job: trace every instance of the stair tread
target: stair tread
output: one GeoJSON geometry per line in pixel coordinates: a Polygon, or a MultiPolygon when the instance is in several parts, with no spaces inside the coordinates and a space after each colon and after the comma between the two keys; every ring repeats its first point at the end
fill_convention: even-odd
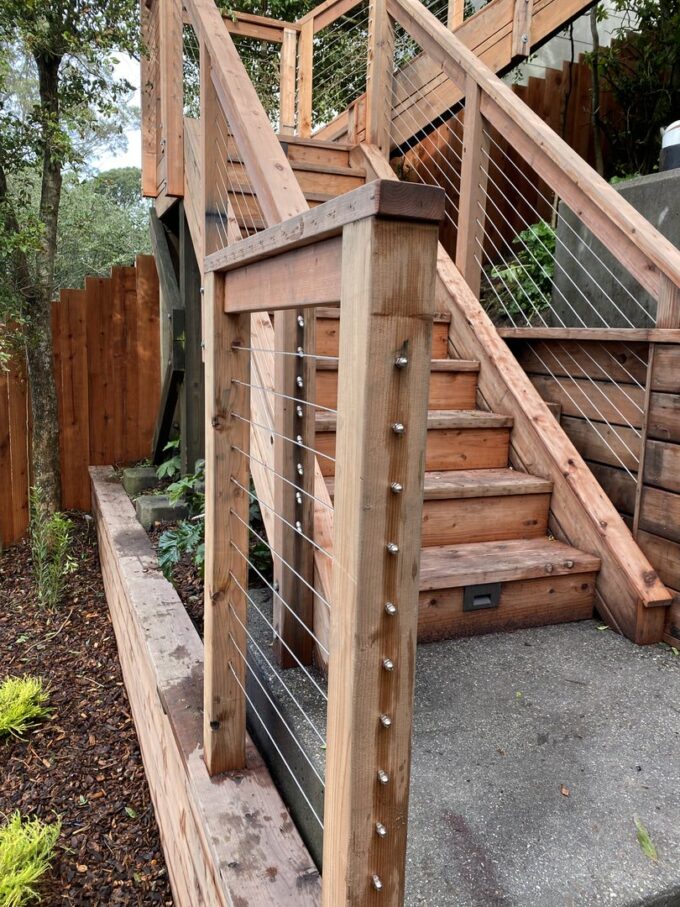
{"type": "MultiPolygon", "coordinates": [[[[428,414],[428,430],[490,429],[511,428],[513,424],[513,417],[476,410],[431,410],[428,414]]],[[[337,415],[333,413],[320,412],[316,414],[316,432],[331,432],[336,430],[337,415]]]]}
{"type": "Polygon", "coordinates": [[[350,144],[346,143],[316,139],[313,137],[305,137],[282,134],[278,134],[279,141],[282,145],[289,144],[294,144],[312,147],[327,148],[331,150],[351,151],[354,146],[350,144]]]}
{"type": "MultiPolygon", "coordinates": [[[[480,369],[480,365],[479,361],[451,359],[431,359],[430,372],[469,373],[478,373],[480,369]]],[[[338,360],[335,356],[330,358],[317,360],[316,369],[324,371],[337,371],[338,367],[338,360]]]]}
{"type": "MultiPolygon", "coordinates": [[[[476,498],[532,494],[550,494],[554,484],[550,481],[508,468],[488,469],[448,471],[433,471],[425,473],[424,492],[424,500],[476,498]]],[[[334,494],[335,477],[327,477],[326,482],[331,498],[334,494]]]]}
{"type": "Polygon", "coordinates": [[[325,174],[350,177],[354,179],[363,179],[366,175],[365,171],[360,169],[344,166],[328,164],[322,164],[305,161],[291,161],[290,165],[293,171],[304,171],[325,174]]]}
{"type": "Polygon", "coordinates": [[[596,557],[581,551],[561,542],[547,538],[529,540],[523,539],[497,542],[483,542],[427,548],[422,550],[420,584],[421,591],[460,587],[468,585],[522,580],[583,573],[596,573],[600,567],[600,560],[596,557]]]}

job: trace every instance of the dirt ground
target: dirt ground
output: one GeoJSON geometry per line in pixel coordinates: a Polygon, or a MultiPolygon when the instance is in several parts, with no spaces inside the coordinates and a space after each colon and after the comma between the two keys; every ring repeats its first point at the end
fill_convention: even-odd
{"type": "Polygon", "coordinates": [[[117,656],[115,639],[108,615],[98,561],[95,529],[90,519],[76,515],[73,549],[78,568],[69,577],[66,599],[56,612],[46,612],[38,605],[31,575],[29,543],[23,542],[0,555],[0,676],[33,674],[42,677],[50,691],[51,716],[23,738],[0,741],[0,816],[16,810],[48,820],[59,815],[63,824],[54,865],[41,890],[44,905],[169,905],[173,903],[159,836],[117,656]]]}

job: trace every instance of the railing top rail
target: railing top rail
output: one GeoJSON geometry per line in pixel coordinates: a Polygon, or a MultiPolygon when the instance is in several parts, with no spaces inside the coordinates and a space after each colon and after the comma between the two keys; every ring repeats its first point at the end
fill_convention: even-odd
{"type": "Polygon", "coordinates": [[[325,0],[309,12],[297,20],[296,24],[300,27],[313,20],[313,31],[316,33],[347,13],[362,2],[362,0],[325,0]]]}
{"type": "Polygon", "coordinates": [[[339,235],[344,226],[371,216],[386,217],[405,221],[438,222],[444,217],[445,192],[439,187],[385,180],[376,180],[241,241],[207,256],[205,263],[206,272],[226,272],[339,235]]]}
{"type": "Polygon", "coordinates": [[[466,94],[475,85],[481,90],[481,110],[488,120],[510,140],[530,164],[634,275],[641,285],[655,297],[659,295],[661,274],[667,277],[675,286],[680,287],[680,252],[628,203],[571,148],[500,79],[418,0],[387,0],[388,10],[433,60],[466,94]]]}

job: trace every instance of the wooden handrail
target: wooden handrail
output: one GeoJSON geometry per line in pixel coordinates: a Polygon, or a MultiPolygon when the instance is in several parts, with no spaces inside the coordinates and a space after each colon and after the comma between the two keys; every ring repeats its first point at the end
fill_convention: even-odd
{"type": "Polygon", "coordinates": [[[387,0],[390,13],[421,46],[436,64],[464,91],[467,78],[472,79],[481,90],[481,113],[577,215],[580,219],[654,298],[659,299],[662,274],[680,288],[680,252],[664,237],[611,186],[593,170],[584,164],[583,159],[522,101],[418,0],[387,0]]]}
{"type": "Polygon", "coordinates": [[[295,22],[300,27],[309,22],[313,22],[313,33],[316,33],[347,13],[363,0],[325,0],[295,22]]]}

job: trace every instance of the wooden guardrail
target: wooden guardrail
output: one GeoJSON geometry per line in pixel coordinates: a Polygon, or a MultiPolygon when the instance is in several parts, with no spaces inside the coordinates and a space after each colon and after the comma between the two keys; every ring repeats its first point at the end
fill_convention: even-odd
{"type": "MultiPolygon", "coordinates": [[[[206,451],[205,751],[212,769],[243,768],[245,756],[246,664],[235,654],[247,651],[248,562],[237,554],[247,548],[249,440],[252,380],[248,352],[255,356],[250,314],[276,309],[275,322],[283,312],[339,300],[346,330],[340,336],[337,461],[332,571],[322,902],[325,907],[369,903],[378,890],[386,904],[403,903],[412,705],[417,629],[422,493],[425,442],[438,223],[443,215],[443,191],[430,187],[377,181],[209,257],[206,284],[206,424],[211,426],[206,451]]],[[[297,589],[289,600],[280,585],[276,593],[290,609],[299,608],[297,589]]],[[[277,347],[273,357],[286,360],[289,354],[277,347]]],[[[295,486],[304,491],[304,473],[295,486]]],[[[308,434],[297,437],[311,447],[308,434]]]]}

